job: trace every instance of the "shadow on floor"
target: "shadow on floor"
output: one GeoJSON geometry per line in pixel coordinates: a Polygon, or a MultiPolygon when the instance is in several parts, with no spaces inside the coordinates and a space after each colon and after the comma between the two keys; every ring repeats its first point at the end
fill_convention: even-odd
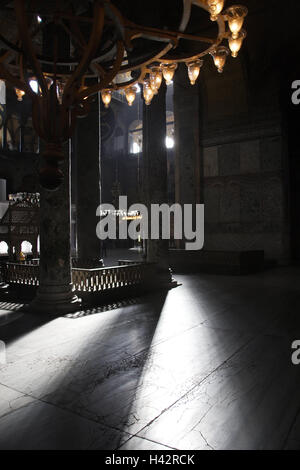
{"type": "Polygon", "coordinates": [[[163,291],[140,299],[130,299],[81,311],[69,318],[78,318],[78,321],[65,323],[65,317],[55,319],[36,315],[16,312],[20,316],[10,323],[1,328],[0,338],[9,343],[23,336],[18,345],[17,358],[3,371],[4,383],[10,384],[10,377],[17,377],[16,390],[26,390],[28,398],[33,397],[33,402],[8,416],[0,419],[0,425],[5,426],[6,432],[2,433],[0,428],[0,449],[60,449],[99,448],[117,448],[131,436],[123,432],[130,417],[129,416],[140,379],[166,298],[167,292],[163,291]],[[34,346],[39,352],[38,356],[30,351],[23,360],[22,351],[34,346]],[[100,312],[99,320],[95,314],[92,321],[87,316],[100,312]],[[38,334],[34,330],[43,325],[46,325],[38,334]]]}

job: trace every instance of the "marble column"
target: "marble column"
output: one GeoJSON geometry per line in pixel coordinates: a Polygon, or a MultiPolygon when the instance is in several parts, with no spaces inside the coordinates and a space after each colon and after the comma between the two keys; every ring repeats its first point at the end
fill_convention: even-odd
{"type": "Polygon", "coordinates": [[[62,169],[64,176],[61,186],[55,191],[49,191],[41,188],[40,205],[40,273],[39,286],[36,297],[31,304],[29,308],[41,313],[59,314],[73,311],[79,308],[80,302],[72,289],[70,250],[70,164],[69,145],[65,145],[65,159],[62,165],[62,169]]]}
{"type": "MultiPolygon", "coordinates": [[[[200,154],[201,150],[200,141],[200,127],[201,123],[199,87],[198,81],[193,87],[190,83],[185,64],[180,64],[174,76],[174,113],[175,135],[175,201],[183,206],[185,204],[198,204],[201,202],[200,167],[200,154]]],[[[177,240],[177,248],[184,248],[185,240],[177,240]]]]}
{"type": "Polygon", "coordinates": [[[77,126],[74,137],[74,151],[76,170],[76,195],[74,199],[76,203],[77,246],[77,256],[84,264],[84,260],[88,263],[93,260],[95,262],[101,258],[101,243],[96,234],[96,226],[100,219],[96,215],[96,210],[100,203],[100,192],[101,188],[100,173],[100,126],[100,112],[98,95],[95,95],[89,114],[85,117],[77,120],[77,126]]]}
{"type": "MultiPolygon", "coordinates": [[[[158,94],[152,100],[150,106],[143,105],[143,153],[142,160],[143,182],[143,202],[147,206],[149,217],[151,213],[151,204],[159,204],[168,203],[167,190],[167,152],[165,144],[166,132],[166,87],[163,82],[158,94]]],[[[149,238],[146,242],[146,256],[147,262],[156,263],[159,283],[163,284],[171,282],[172,278],[170,272],[168,258],[168,250],[169,240],[164,240],[161,238],[157,240],[151,240],[149,232],[149,238]]],[[[151,221],[148,228],[150,233],[151,221]]]]}

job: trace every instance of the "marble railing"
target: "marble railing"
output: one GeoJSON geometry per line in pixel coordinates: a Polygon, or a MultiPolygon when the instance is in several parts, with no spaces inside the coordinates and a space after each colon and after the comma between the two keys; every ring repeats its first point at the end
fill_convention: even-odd
{"type": "MultiPolygon", "coordinates": [[[[142,284],[150,273],[151,265],[143,264],[132,264],[113,267],[87,269],[79,268],[72,268],[72,274],[73,290],[80,292],[85,292],[89,293],[105,291],[112,289],[124,287],[135,286],[142,284]]],[[[8,284],[17,284],[31,286],[39,286],[39,266],[35,264],[21,263],[9,263],[5,264],[5,279],[8,284]]]]}
{"type": "Polygon", "coordinates": [[[10,284],[18,284],[32,286],[39,286],[39,266],[36,264],[32,264],[21,262],[23,263],[10,263],[6,263],[4,274],[5,281],[10,284]]]}
{"type": "Polygon", "coordinates": [[[132,265],[139,264],[143,261],[133,260],[120,259],[118,260],[118,264],[119,266],[128,265],[132,265]]]}
{"type": "Polygon", "coordinates": [[[149,271],[149,266],[145,264],[133,264],[129,265],[126,265],[111,267],[91,269],[72,268],[72,277],[74,289],[79,292],[95,292],[106,291],[110,289],[133,286],[142,284],[144,282],[149,271]]]}

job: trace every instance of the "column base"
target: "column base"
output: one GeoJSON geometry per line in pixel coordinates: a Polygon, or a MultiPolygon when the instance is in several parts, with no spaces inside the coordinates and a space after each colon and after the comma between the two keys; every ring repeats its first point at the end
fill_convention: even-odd
{"type": "Polygon", "coordinates": [[[153,264],[153,270],[148,277],[146,283],[148,287],[148,288],[157,290],[158,289],[170,289],[178,286],[177,282],[173,277],[171,268],[162,268],[157,265],[153,264]]]}
{"type": "Polygon", "coordinates": [[[40,286],[38,290],[35,298],[29,305],[28,310],[33,311],[39,313],[55,315],[70,313],[77,311],[81,306],[81,300],[76,296],[72,290],[72,286],[54,286],[40,286]]]}

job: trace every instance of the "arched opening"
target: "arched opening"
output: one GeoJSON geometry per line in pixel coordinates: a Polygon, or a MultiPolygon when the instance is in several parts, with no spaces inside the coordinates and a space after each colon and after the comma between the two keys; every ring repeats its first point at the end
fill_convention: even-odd
{"type": "Polygon", "coordinates": [[[142,120],[135,120],[130,124],[129,129],[128,141],[129,143],[129,153],[132,154],[138,154],[142,152],[143,138],[143,125],[142,120]]]}
{"type": "Polygon", "coordinates": [[[21,247],[21,251],[25,254],[31,254],[32,252],[32,245],[28,240],[27,242],[26,240],[22,242],[21,247]]]}
{"type": "Polygon", "coordinates": [[[7,255],[8,253],[8,246],[7,242],[3,241],[1,241],[0,244],[0,255],[7,255]]]}

